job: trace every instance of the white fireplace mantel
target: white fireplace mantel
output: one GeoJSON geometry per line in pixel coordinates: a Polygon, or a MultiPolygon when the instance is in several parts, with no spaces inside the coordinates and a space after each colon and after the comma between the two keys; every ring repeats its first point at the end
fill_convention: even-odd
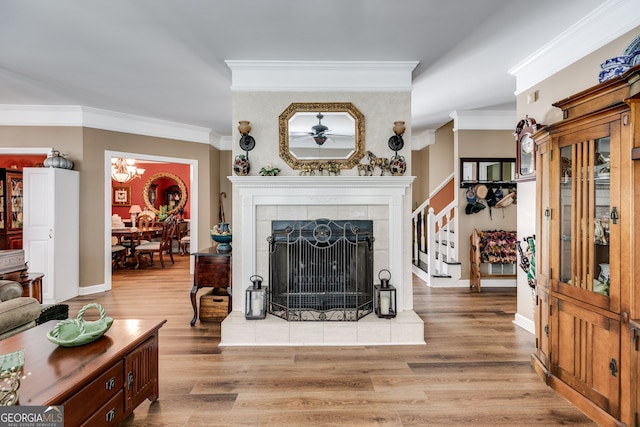
{"type": "Polygon", "coordinates": [[[223,321],[221,345],[304,345],[424,344],[424,324],[413,310],[413,299],[411,265],[411,185],[415,177],[405,176],[230,176],[234,191],[233,231],[234,235],[233,286],[233,312],[223,321]],[[326,206],[352,206],[359,210],[373,206],[387,211],[383,223],[388,223],[388,232],[381,233],[384,239],[385,255],[374,267],[375,271],[385,268],[390,271],[396,287],[398,315],[395,319],[378,319],[372,314],[357,322],[289,322],[269,315],[265,320],[244,320],[244,290],[248,278],[258,271],[259,263],[258,221],[257,212],[260,206],[280,207],[286,214],[288,206],[293,212],[295,207],[305,206],[311,209],[326,206]]]}

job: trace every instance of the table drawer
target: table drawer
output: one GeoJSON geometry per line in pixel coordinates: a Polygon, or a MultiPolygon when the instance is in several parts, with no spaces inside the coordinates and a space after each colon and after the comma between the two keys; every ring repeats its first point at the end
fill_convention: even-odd
{"type": "MultiPolygon", "coordinates": [[[[98,410],[85,422],[80,426],[85,427],[117,426],[124,418],[124,391],[120,390],[116,395],[98,410]]],[[[65,418],[65,425],[67,425],[65,418]]]]}
{"type": "Polygon", "coordinates": [[[120,361],[90,383],[64,403],[65,426],[77,426],[90,416],[106,402],[113,398],[117,393],[123,389],[124,381],[124,376],[123,361],[120,361]]]}

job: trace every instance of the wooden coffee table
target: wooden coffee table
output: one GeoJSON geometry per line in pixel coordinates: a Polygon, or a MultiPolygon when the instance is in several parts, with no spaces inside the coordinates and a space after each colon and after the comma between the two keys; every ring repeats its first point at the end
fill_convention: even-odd
{"type": "Polygon", "coordinates": [[[51,321],[8,338],[1,343],[2,354],[25,348],[24,372],[27,376],[21,382],[19,390],[19,404],[24,406],[55,405],[64,405],[65,426],[85,426],[116,425],[133,412],[136,407],[146,399],[156,400],[159,394],[158,371],[158,331],[167,320],[158,321],[129,319],[115,319],[111,328],[104,336],[87,345],[69,348],[60,347],[50,342],[45,336],[58,322],[51,321]]]}

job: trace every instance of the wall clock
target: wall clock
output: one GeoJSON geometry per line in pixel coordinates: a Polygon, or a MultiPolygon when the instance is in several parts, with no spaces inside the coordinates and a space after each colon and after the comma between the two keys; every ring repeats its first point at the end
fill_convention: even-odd
{"type": "Polygon", "coordinates": [[[519,122],[514,133],[517,143],[517,151],[516,164],[517,174],[519,179],[530,178],[535,178],[535,143],[532,136],[538,128],[535,119],[527,117],[519,122]]]}

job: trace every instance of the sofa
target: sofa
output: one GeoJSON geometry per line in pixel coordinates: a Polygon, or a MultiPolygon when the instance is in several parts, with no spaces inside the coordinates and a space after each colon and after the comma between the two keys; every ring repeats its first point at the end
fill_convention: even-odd
{"type": "Polygon", "coordinates": [[[4,339],[8,337],[30,328],[36,325],[36,321],[41,314],[42,308],[37,299],[29,297],[22,297],[22,285],[16,282],[9,280],[0,280],[0,340],[4,339]]]}

